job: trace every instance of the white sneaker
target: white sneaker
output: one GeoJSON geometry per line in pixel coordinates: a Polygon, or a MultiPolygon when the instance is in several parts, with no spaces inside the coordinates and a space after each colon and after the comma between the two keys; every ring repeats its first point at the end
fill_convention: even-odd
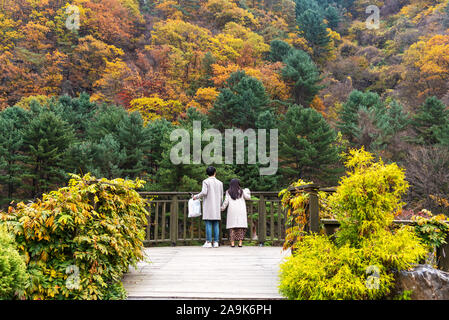
{"type": "Polygon", "coordinates": [[[218,248],[219,247],[219,243],[218,242],[214,242],[213,245],[214,248],[218,248]]]}
{"type": "Polygon", "coordinates": [[[212,248],[212,246],[211,242],[207,242],[207,240],[202,247],[205,248],[212,248]]]}

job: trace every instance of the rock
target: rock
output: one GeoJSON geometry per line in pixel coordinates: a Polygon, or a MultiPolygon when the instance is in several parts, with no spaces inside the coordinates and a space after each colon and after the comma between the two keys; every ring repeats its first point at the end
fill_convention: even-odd
{"type": "Polygon", "coordinates": [[[395,274],[396,281],[393,296],[400,294],[405,291],[412,291],[411,296],[411,300],[449,300],[449,273],[436,269],[431,266],[426,264],[427,265],[419,265],[411,271],[401,271],[395,274]]]}

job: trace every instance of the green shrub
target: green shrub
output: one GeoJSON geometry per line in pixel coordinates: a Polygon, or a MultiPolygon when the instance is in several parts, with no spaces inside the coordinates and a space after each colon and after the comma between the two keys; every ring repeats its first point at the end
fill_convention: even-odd
{"type": "Polygon", "coordinates": [[[44,195],[42,199],[29,204],[19,203],[15,209],[9,208],[8,214],[3,214],[3,219],[14,234],[20,250],[26,257],[27,269],[33,281],[26,291],[26,297],[30,299],[124,299],[126,295],[121,284],[121,277],[128,271],[129,265],[134,265],[143,258],[142,241],[145,233],[146,217],[145,202],[134,189],[142,186],[144,182],[140,180],[133,181],[120,179],[110,180],[102,179],[98,180],[88,174],[83,177],[73,175],[68,186],[44,195]]]}
{"type": "Polygon", "coordinates": [[[396,230],[390,228],[395,210],[399,209],[401,204],[401,196],[407,189],[404,173],[396,164],[385,165],[380,161],[374,163],[372,155],[362,150],[351,150],[346,166],[349,170],[346,177],[342,178],[335,194],[329,197],[330,208],[336,213],[341,225],[336,234],[336,242],[332,242],[328,236],[311,234],[305,236],[294,244],[294,254],[281,265],[279,291],[289,299],[377,299],[388,297],[394,285],[393,271],[408,269],[425,256],[427,251],[412,227],[404,226],[396,230]]]}
{"type": "Polygon", "coordinates": [[[10,300],[16,298],[20,298],[23,294],[27,282],[28,276],[26,272],[25,260],[20,255],[16,248],[16,245],[12,237],[1,224],[0,226],[0,300],[10,300]]]}

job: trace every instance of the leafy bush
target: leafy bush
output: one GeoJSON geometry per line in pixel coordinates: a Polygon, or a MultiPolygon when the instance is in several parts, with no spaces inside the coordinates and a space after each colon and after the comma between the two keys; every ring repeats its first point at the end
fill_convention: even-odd
{"type": "Polygon", "coordinates": [[[396,163],[385,165],[381,160],[374,162],[373,155],[362,148],[358,150],[351,150],[345,163],[347,169],[347,175],[342,178],[337,189],[337,192],[330,197],[330,204],[335,214],[341,225],[340,231],[337,238],[340,243],[344,243],[348,241],[355,245],[364,237],[380,229],[384,229],[393,222],[395,212],[399,210],[402,206],[401,197],[406,193],[408,186],[405,176],[404,170],[398,167],[396,163]]]}
{"type": "Polygon", "coordinates": [[[446,239],[449,231],[449,225],[446,223],[449,221],[445,215],[441,214],[440,215],[432,216],[428,218],[420,216],[416,216],[412,217],[414,228],[416,233],[431,250],[438,248],[443,244],[447,243],[446,239]]]}
{"type": "Polygon", "coordinates": [[[290,299],[377,299],[387,297],[394,284],[393,271],[408,269],[424,257],[427,251],[411,226],[404,226],[394,231],[390,226],[393,220],[394,213],[401,205],[400,196],[406,192],[407,186],[403,172],[396,164],[384,165],[382,161],[374,162],[372,155],[362,149],[358,150],[351,150],[346,165],[349,170],[346,177],[342,178],[335,194],[329,196],[329,203],[332,209],[336,213],[341,225],[336,234],[336,244],[324,235],[306,235],[294,245],[294,254],[281,265],[280,281],[280,292],[290,299]]]}
{"type": "Polygon", "coordinates": [[[73,175],[67,187],[45,194],[43,198],[29,204],[19,203],[15,209],[10,207],[7,214],[2,214],[3,219],[14,234],[20,250],[26,257],[27,270],[31,276],[31,284],[26,291],[26,297],[33,299],[123,299],[126,295],[121,282],[122,275],[128,271],[129,265],[135,265],[143,256],[142,243],[146,218],[145,202],[134,189],[141,187],[144,182],[140,180],[133,181],[120,179],[111,180],[103,179],[98,180],[88,174],[83,177],[73,175]]]}
{"type": "Polygon", "coordinates": [[[28,277],[26,271],[25,261],[18,252],[13,237],[7,232],[5,228],[0,225],[0,300],[9,300],[18,297],[22,297],[28,277]]]}
{"type": "MultiPolygon", "coordinates": [[[[287,209],[286,220],[286,230],[285,241],[282,248],[285,250],[292,247],[299,241],[300,241],[305,234],[305,229],[307,222],[307,215],[306,211],[309,201],[309,193],[305,192],[296,193],[294,195],[287,189],[280,191],[279,196],[281,199],[282,206],[287,209]]],[[[333,217],[328,204],[328,193],[320,191],[318,192],[319,202],[319,208],[320,218],[333,218],[333,217]]],[[[291,185],[291,187],[299,187],[304,185],[313,184],[313,182],[306,182],[300,179],[291,185]]]]}

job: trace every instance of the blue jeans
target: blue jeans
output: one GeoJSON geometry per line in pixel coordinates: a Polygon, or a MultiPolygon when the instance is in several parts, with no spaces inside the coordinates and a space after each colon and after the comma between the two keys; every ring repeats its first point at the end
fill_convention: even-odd
{"type": "Polygon", "coordinates": [[[211,242],[212,242],[212,228],[213,230],[214,240],[215,242],[219,242],[219,220],[205,220],[206,230],[206,241],[211,242]]]}

